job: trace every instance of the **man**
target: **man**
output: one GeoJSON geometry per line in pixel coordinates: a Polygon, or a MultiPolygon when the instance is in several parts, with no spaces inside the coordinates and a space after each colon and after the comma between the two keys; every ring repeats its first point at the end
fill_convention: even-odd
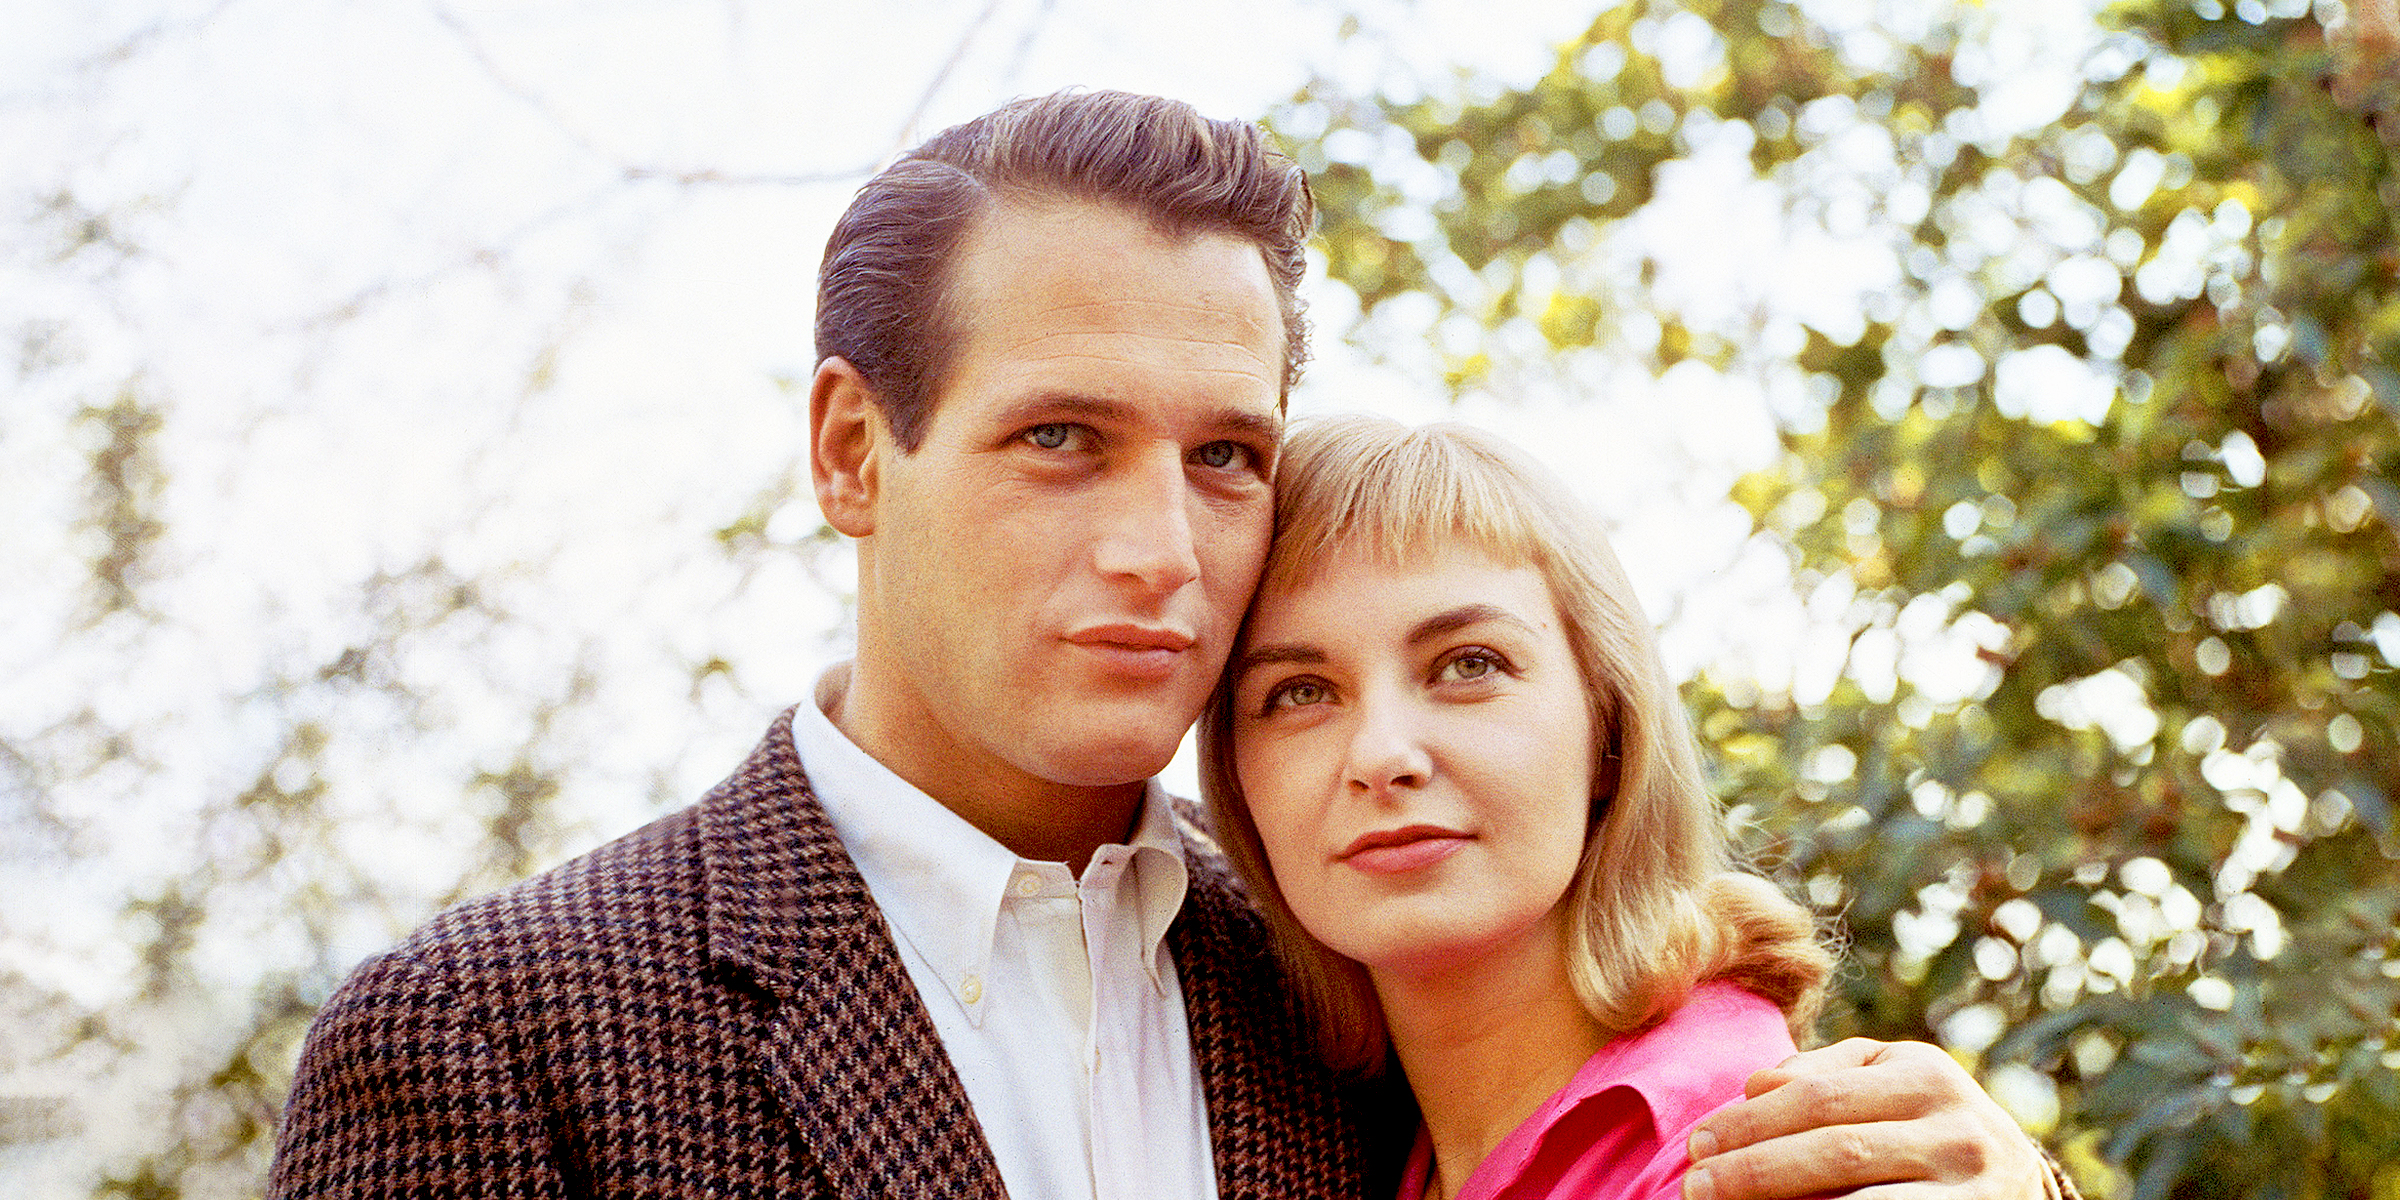
{"type": "MultiPolygon", "coordinates": [[[[322,1011],[303,1054],[269,1191],[275,1195],[1365,1196],[1388,1192],[1408,1130],[1391,1088],[1336,1079],[1315,1065],[1286,1008],[1255,917],[1154,784],[1220,669],[1263,561],[1282,406],[1305,352],[1296,289],[1313,210],[1304,179],[1246,124],[1205,121],[1175,102],[1103,92],[1021,102],[938,136],[867,184],[832,236],[821,278],[809,454],[821,509],[858,547],[858,657],[773,726],[753,757],[699,803],[543,876],[450,912],[352,977],[322,1011]]],[[[2041,1195],[2044,1176],[2029,1145],[1937,1050],[1864,1044],[1794,1061],[1790,1083],[1728,1113],[1695,1186],[1712,1196],[1787,1195],[1880,1180],[1965,1180],[1969,1195],[2041,1195]]]]}

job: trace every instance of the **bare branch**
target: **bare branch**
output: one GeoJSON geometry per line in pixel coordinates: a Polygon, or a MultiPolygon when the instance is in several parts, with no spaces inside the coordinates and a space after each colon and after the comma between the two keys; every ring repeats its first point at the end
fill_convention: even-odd
{"type": "MultiPolygon", "coordinates": [[[[502,67],[463,18],[440,0],[427,0],[428,11],[453,35],[463,50],[496,87],[527,106],[575,146],[594,157],[614,164],[621,180],[638,183],[663,182],[681,186],[799,187],[861,178],[875,170],[878,162],[814,172],[776,173],[729,172],[713,168],[679,168],[631,162],[603,146],[539,92],[519,82],[502,67]]],[[[964,41],[919,101],[908,122],[912,124],[923,111],[951,67],[965,51],[964,41]]],[[[979,28],[999,4],[994,0],[975,24],[979,28]]]]}
{"type": "MultiPolygon", "coordinates": [[[[876,160],[852,166],[807,172],[734,172],[711,168],[678,168],[627,161],[604,148],[543,96],[512,78],[482,44],[473,29],[441,0],[426,0],[429,11],[457,40],[472,60],[500,89],[528,106],[580,149],[616,165],[619,178],[632,183],[663,182],[678,186],[795,187],[836,183],[865,177],[918,141],[920,123],[974,44],[995,17],[1003,0],[989,0],[960,36],[947,57],[935,71],[897,127],[890,150],[876,160]]],[[[1011,54],[1010,77],[1020,70],[1043,24],[1055,9],[1055,0],[1043,0],[1011,54]]]]}
{"type": "MultiPolygon", "coordinates": [[[[202,31],[220,19],[238,0],[221,0],[204,13],[181,19],[159,18],[126,34],[100,49],[66,64],[60,74],[70,76],[97,75],[137,57],[152,45],[174,34],[202,31]]],[[[0,108],[44,100],[45,93],[29,88],[0,94],[0,108]]]]}
{"type": "Polygon", "coordinates": [[[984,9],[963,33],[947,58],[936,71],[897,130],[892,154],[896,155],[917,141],[916,128],[952,73],[962,61],[978,35],[994,16],[1002,0],[988,0],[984,9]]]}
{"type": "Polygon", "coordinates": [[[873,172],[879,164],[871,162],[863,165],[806,173],[755,173],[729,172],[711,168],[681,170],[649,166],[629,165],[622,168],[620,177],[629,182],[665,182],[681,186],[780,187],[811,186],[863,178],[873,172]]]}
{"type": "Polygon", "coordinates": [[[599,158],[616,161],[616,157],[603,149],[544,97],[519,83],[507,73],[485,48],[473,30],[452,10],[439,0],[428,0],[427,7],[432,16],[455,36],[461,47],[496,86],[532,109],[575,145],[599,158]]]}
{"type": "Polygon", "coordinates": [[[1012,52],[1004,78],[1014,79],[1022,70],[1047,20],[1055,8],[1057,0],[1041,0],[1032,18],[1028,23],[1012,52]]]}

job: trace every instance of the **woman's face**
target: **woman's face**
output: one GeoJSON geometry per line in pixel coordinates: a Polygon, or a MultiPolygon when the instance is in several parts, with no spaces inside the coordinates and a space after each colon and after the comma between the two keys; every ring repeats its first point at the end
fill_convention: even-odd
{"type": "Polygon", "coordinates": [[[1280,889],[1300,921],[1326,945],[1378,973],[1441,970],[1510,953],[1564,948],[1564,897],[1585,841],[1593,766],[1591,707],[1551,593],[1537,568],[1504,566],[1476,548],[1456,545],[1396,569],[1354,552],[1339,553],[1294,591],[1263,594],[1236,672],[1233,761],[1280,889]]]}

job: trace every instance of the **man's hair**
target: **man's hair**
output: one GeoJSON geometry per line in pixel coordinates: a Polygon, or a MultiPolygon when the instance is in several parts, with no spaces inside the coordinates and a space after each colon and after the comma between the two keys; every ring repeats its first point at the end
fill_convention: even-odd
{"type": "Polygon", "coordinates": [[[1306,329],[1297,292],[1316,209],[1305,176],[1252,122],[1206,119],[1182,101],[1119,92],[1065,92],[1019,101],[936,135],[875,176],[861,190],[829,238],[820,276],[815,333],[818,359],[841,356],[866,377],[901,448],[918,447],[962,330],[948,293],[958,248],[978,218],[1003,199],[1061,198],[1123,205],[1175,237],[1207,232],[1232,234],[1257,246],[1273,283],[1284,331],[1285,355],[1279,392],[1287,398],[1306,358],[1306,329]]]}
{"type": "MultiPolygon", "coordinates": [[[[1537,568],[1555,602],[1591,704],[1594,772],[1585,845],[1569,892],[1569,975],[1586,1010],[1612,1035],[1639,1029],[1673,1011],[1698,982],[1726,979],[1779,1005],[1798,1040],[1807,1043],[1832,961],[1810,913],[1767,880],[1737,864],[1703,776],[1694,735],[1629,582],[1592,515],[1550,473],[1500,438],[1461,425],[1408,428],[1377,417],[1343,417],[1303,422],[1287,440],[1277,473],[1276,531],[1257,602],[1264,605],[1304,584],[1336,554],[1356,550],[1395,567],[1420,560],[1462,542],[1507,565],[1537,568]]],[[[1369,1072],[1381,1068],[1388,1050],[1382,1014],[1364,970],[1307,933],[1281,895],[1233,764],[1234,683],[1229,671],[1201,718],[1201,787],[1228,855],[1249,884],[1330,1064],[1369,1072]]]]}

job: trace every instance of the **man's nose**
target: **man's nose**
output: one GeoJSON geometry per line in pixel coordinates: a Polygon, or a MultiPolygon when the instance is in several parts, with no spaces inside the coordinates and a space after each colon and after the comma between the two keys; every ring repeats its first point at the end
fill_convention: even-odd
{"type": "Polygon", "coordinates": [[[1378,696],[1372,688],[1354,700],[1354,724],[1350,732],[1344,769],[1346,787],[1355,794],[1378,798],[1399,790],[1423,787],[1430,781],[1433,765],[1413,709],[1400,699],[1378,696]]]}
{"type": "Polygon", "coordinates": [[[1106,500],[1110,510],[1100,515],[1106,529],[1096,548],[1096,565],[1103,575],[1134,581],[1146,592],[1162,595],[1175,591],[1198,578],[1200,571],[1190,509],[1195,500],[1180,454],[1160,453],[1149,455],[1126,467],[1119,486],[1110,490],[1106,500]]]}

